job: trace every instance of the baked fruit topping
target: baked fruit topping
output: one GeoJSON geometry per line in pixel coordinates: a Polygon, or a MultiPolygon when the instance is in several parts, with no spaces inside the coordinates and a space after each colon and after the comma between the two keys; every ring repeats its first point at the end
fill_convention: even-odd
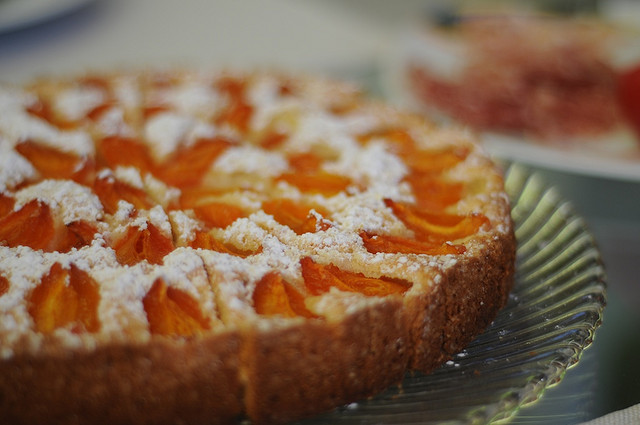
{"type": "Polygon", "coordinates": [[[318,413],[373,394],[401,380],[407,369],[428,372],[459,351],[489,323],[506,300],[512,282],[515,247],[510,211],[500,172],[465,130],[439,128],[423,119],[364,98],[353,86],[316,78],[263,72],[249,73],[163,72],[107,74],[36,82],[24,88],[0,86],[0,376],[0,416],[12,423],[233,423],[248,418],[254,423],[283,423],[318,413]]]}

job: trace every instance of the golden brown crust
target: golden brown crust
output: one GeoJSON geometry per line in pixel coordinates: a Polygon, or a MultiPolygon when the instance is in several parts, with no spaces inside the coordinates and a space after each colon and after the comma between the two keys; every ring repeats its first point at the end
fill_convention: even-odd
{"type": "Polygon", "coordinates": [[[410,368],[428,373],[461,350],[488,326],[506,302],[513,283],[515,256],[515,238],[511,235],[505,235],[504,239],[486,240],[487,246],[482,257],[467,257],[460,260],[444,274],[442,282],[431,292],[407,301],[413,313],[408,315],[412,329],[412,345],[415,349],[411,361],[410,368]]]}
{"type": "Polygon", "coordinates": [[[312,322],[270,333],[256,331],[250,332],[244,353],[248,379],[246,406],[249,417],[256,423],[282,423],[328,410],[345,403],[375,394],[389,385],[400,381],[405,371],[408,358],[407,335],[403,320],[400,300],[389,300],[361,310],[339,322],[312,322]]]}
{"type": "Polygon", "coordinates": [[[183,341],[158,339],[142,346],[106,346],[89,353],[62,352],[59,356],[21,356],[0,363],[0,409],[4,424],[33,424],[37,423],[60,424],[102,424],[233,423],[243,415],[242,400],[243,388],[238,375],[240,340],[238,333],[231,332],[197,340],[183,341]]]}

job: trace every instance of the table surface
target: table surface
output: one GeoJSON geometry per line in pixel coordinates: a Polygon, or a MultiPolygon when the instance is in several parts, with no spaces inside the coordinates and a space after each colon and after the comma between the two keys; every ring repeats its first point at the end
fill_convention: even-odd
{"type": "MultiPolygon", "coordinates": [[[[425,1],[347,0],[272,0],[267,2],[258,0],[189,0],[178,2],[164,0],[67,0],[55,6],[56,0],[1,0],[0,13],[15,2],[42,4],[31,20],[22,21],[19,27],[6,27],[0,17],[0,81],[19,83],[42,75],[80,73],[86,70],[100,69],[186,66],[214,68],[229,67],[285,68],[353,79],[375,89],[380,64],[393,49],[399,32],[412,19],[425,12],[425,1]],[[59,13],[43,12],[45,7],[59,7],[59,13]]],[[[621,181],[548,169],[538,169],[544,178],[570,200],[589,223],[599,243],[609,278],[609,298],[603,325],[596,334],[595,343],[588,349],[577,367],[570,369],[561,383],[548,391],[540,401],[524,409],[512,420],[513,424],[551,423],[572,425],[640,402],[640,365],[636,360],[640,345],[640,327],[638,267],[640,263],[640,182],[621,181]],[[579,413],[568,413],[567,405],[581,405],[579,413]]]]}

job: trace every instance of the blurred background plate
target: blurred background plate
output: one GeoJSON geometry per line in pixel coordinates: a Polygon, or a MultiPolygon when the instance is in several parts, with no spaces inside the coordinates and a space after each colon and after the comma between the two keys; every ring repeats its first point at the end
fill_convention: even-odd
{"type": "Polygon", "coordinates": [[[96,0],[0,0],[0,34],[27,28],[47,22],[72,12],[96,0]]]}
{"type": "Polygon", "coordinates": [[[382,61],[380,82],[383,95],[398,105],[424,113],[438,121],[468,126],[480,133],[488,150],[499,158],[557,171],[616,180],[640,182],[640,137],[620,111],[630,108],[628,98],[636,93],[629,93],[625,103],[616,89],[640,90],[640,78],[629,70],[640,69],[640,51],[639,2],[617,1],[604,2],[551,0],[544,2],[478,2],[462,1],[449,3],[435,2],[399,31],[396,46],[382,61]],[[575,15],[552,14],[540,5],[570,6],[586,8],[575,15]],[[522,45],[522,39],[537,39],[541,37],[563,41],[547,42],[542,49],[535,43],[522,45]],[[595,47],[592,39],[600,41],[595,47]]]}
{"type": "MultiPolygon", "coordinates": [[[[369,400],[351,404],[330,414],[305,421],[300,424],[481,424],[508,419],[523,407],[539,399],[542,393],[562,380],[568,368],[577,364],[601,323],[606,300],[605,276],[598,249],[582,218],[574,213],[570,204],[553,189],[547,187],[539,176],[530,174],[523,166],[515,165],[507,169],[506,188],[512,200],[512,215],[515,222],[518,242],[516,282],[508,303],[488,329],[463,351],[430,375],[408,374],[400,387],[395,387],[369,400]]],[[[544,422],[557,424],[575,424],[588,418],[589,391],[585,387],[581,389],[572,388],[572,398],[563,400],[562,412],[555,416],[545,416],[544,422]]],[[[593,374],[588,373],[581,378],[581,385],[587,385],[593,374]]]]}
{"type": "Polygon", "coordinates": [[[587,151],[567,150],[537,144],[503,134],[487,133],[482,135],[483,142],[488,151],[499,158],[524,163],[543,168],[582,175],[632,182],[640,183],[640,158],[627,158],[597,155],[597,153],[587,151]]]}

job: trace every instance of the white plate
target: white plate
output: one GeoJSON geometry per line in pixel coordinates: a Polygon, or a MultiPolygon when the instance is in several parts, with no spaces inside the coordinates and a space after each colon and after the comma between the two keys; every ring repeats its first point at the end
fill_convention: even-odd
{"type": "Polygon", "coordinates": [[[0,0],[0,34],[41,24],[74,11],[94,0],[0,0]]]}
{"type": "MultiPolygon", "coordinates": [[[[559,141],[553,144],[508,134],[487,133],[480,135],[488,151],[497,158],[520,162],[533,166],[550,170],[623,181],[640,182],[640,140],[628,129],[623,129],[592,140],[576,140],[566,143],[559,141]]],[[[449,73],[459,65],[456,61],[457,54],[447,45],[427,45],[423,38],[423,21],[411,26],[400,34],[395,48],[381,64],[380,89],[388,100],[402,107],[411,109],[447,123],[451,123],[451,119],[442,115],[435,110],[430,110],[417,98],[409,87],[404,75],[408,61],[426,61],[431,67],[438,66],[441,72],[449,73]]],[[[634,50],[640,52],[640,44],[634,45],[634,50]]],[[[635,10],[640,11],[640,6],[635,10]]]]}
{"type": "Polygon", "coordinates": [[[623,153],[606,155],[600,155],[594,150],[579,151],[575,149],[571,150],[547,146],[505,135],[488,133],[481,136],[487,151],[499,158],[525,163],[530,165],[554,170],[610,179],[630,181],[640,183],[640,149],[633,150],[629,149],[631,158],[625,157],[623,153]]]}

